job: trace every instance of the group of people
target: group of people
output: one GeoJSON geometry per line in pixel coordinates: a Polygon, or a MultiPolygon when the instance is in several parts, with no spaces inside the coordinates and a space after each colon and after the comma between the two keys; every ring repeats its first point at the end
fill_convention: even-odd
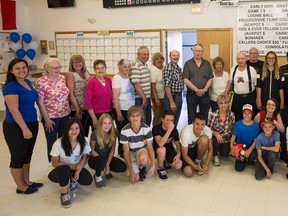
{"type": "Polygon", "coordinates": [[[70,60],[69,71],[66,76],[62,75],[60,61],[56,58],[48,58],[43,65],[46,73],[36,81],[35,90],[28,78],[28,63],[22,59],[15,59],[10,62],[3,92],[6,109],[6,117],[3,123],[3,133],[11,155],[10,168],[11,174],[17,186],[16,193],[29,194],[36,192],[44,184],[31,181],[29,176],[31,159],[38,132],[38,122],[35,102],[38,105],[47,143],[47,156],[52,169],[48,176],[51,181],[59,184],[61,192],[60,200],[63,207],[71,207],[71,199],[69,189],[75,196],[78,189],[78,183],[82,185],[90,185],[94,180],[96,187],[103,187],[105,183],[101,173],[109,180],[113,177],[112,172],[127,172],[131,183],[144,180],[152,176],[156,170],[161,180],[168,179],[166,171],[171,166],[177,169],[182,169],[184,176],[191,177],[195,171],[198,175],[208,174],[210,163],[220,167],[220,157],[228,157],[237,151],[235,143],[246,145],[244,156],[235,160],[235,169],[242,172],[247,164],[255,164],[255,176],[258,180],[272,176],[275,163],[281,146],[281,158],[287,162],[287,150],[285,137],[288,115],[285,111],[288,103],[285,85],[288,80],[288,66],[278,67],[276,53],[268,52],[263,63],[258,59],[259,53],[256,48],[251,48],[248,62],[244,53],[237,53],[237,65],[231,69],[230,75],[223,70],[225,61],[220,57],[216,57],[213,62],[214,73],[209,62],[202,58],[203,52],[202,44],[196,44],[193,49],[194,57],[186,62],[183,69],[178,64],[180,53],[173,49],[169,54],[170,62],[164,66],[164,56],[160,53],[155,53],[152,58],[152,67],[148,68],[149,50],[145,45],[138,48],[136,60],[131,63],[126,59],[121,59],[118,63],[118,71],[111,80],[106,74],[106,62],[100,59],[96,60],[93,65],[95,76],[90,78],[82,55],[73,55],[70,60]],[[179,133],[177,129],[182,107],[184,83],[187,87],[187,95],[188,125],[179,133]],[[86,163],[96,173],[92,176],[85,167],[86,163]],[[152,131],[150,128],[152,117],[152,103],[154,115],[152,131]],[[88,141],[90,127],[93,131],[88,141]],[[120,157],[115,157],[116,148],[120,157]],[[213,111],[209,116],[210,105],[213,111]],[[113,120],[117,124],[115,129],[113,120]]]}

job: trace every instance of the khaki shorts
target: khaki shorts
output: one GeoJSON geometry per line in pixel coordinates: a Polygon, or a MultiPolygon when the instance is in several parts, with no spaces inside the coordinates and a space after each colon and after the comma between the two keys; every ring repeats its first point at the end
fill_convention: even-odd
{"type": "Polygon", "coordinates": [[[134,173],[139,173],[139,160],[138,162],[139,157],[138,157],[140,152],[145,151],[147,152],[147,149],[146,148],[142,148],[134,152],[132,151],[130,151],[130,155],[132,166],[134,173]]]}

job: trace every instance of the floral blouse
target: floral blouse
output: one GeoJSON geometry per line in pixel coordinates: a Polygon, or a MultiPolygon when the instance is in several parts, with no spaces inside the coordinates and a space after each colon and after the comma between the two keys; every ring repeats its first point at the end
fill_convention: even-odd
{"type": "Polygon", "coordinates": [[[44,105],[48,114],[49,118],[59,118],[64,117],[70,114],[70,109],[68,97],[69,95],[69,90],[67,86],[66,85],[66,80],[64,76],[60,74],[56,82],[49,79],[45,74],[44,76],[40,77],[36,82],[36,89],[38,93],[39,97],[43,98],[44,100],[44,105]]]}

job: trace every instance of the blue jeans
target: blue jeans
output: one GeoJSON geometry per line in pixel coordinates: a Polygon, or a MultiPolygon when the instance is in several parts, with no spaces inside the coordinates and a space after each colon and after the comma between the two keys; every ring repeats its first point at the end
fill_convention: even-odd
{"type": "MultiPolygon", "coordinates": [[[[274,167],[278,157],[278,153],[277,152],[269,151],[262,151],[262,158],[272,173],[273,173],[274,167]]],[[[257,161],[255,165],[255,177],[257,180],[261,180],[266,176],[266,172],[265,170],[258,160],[257,161]]]]}
{"type": "Polygon", "coordinates": [[[208,119],[208,114],[210,107],[210,98],[208,94],[207,93],[200,97],[198,96],[197,95],[195,92],[189,91],[189,94],[187,91],[186,101],[187,101],[188,119],[188,124],[191,124],[193,120],[197,110],[197,106],[199,105],[200,113],[205,116],[206,120],[208,119]]]}
{"type": "MultiPolygon", "coordinates": [[[[143,121],[144,123],[150,127],[151,123],[152,116],[151,115],[151,102],[150,98],[147,98],[147,105],[145,109],[143,109],[144,116],[143,121]]],[[[141,106],[143,101],[142,98],[135,98],[135,105],[140,106],[141,106]]]]}
{"type": "MultiPolygon", "coordinates": [[[[177,129],[177,125],[179,121],[181,113],[183,100],[182,98],[182,94],[172,94],[172,96],[177,108],[175,113],[173,114],[175,114],[174,119],[174,124],[177,129]]],[[[170,102],[166,94],[165,93],[164,100],[164,104],[165,110],[171,110],[170,103],[170,102]]]]}
{"type": "Polygon", "coordinates": [[[59,118],[51,118],[51,119],[55,124],[53,127],[53,131],[48,132],[45,128],[45,123],[44,119],[42,119],[42,123],[44,128],[45,135],[47,143],[47,151],[48,161],[51,162],[51,158],[50,153],[53,145],[56,140],[62,136],[63,136],[65,128],[66,122],[69,120],[70,116],[71,115],[67,115],[67,116],[59,118]]]}
{"type": "Polygon", "coordinates": [[[246,165],[246,161],[247,159],[250,162],[254,162],[255,159],[256,161],[257,156],[257,152],[255,148],[254,148],[248,158],[248,159],[245,158],[244,161],[243,161],[236,159],[235,164],[235,170],[239,172],[243,171],[245,169],[246,165]]]}

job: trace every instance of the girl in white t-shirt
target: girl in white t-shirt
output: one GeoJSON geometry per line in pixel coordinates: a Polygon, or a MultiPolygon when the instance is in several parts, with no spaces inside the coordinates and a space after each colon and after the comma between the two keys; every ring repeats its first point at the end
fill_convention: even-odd
{"type": "Polygon", "coordinates": [[[61,192],[60,200],[63,207],[67,208],[71,206],[71,198],[68,192],[69,188],[68,185],[70,180],[70,189],[74,197],[76,192],[78,189],[78,182],[82,185],[90,185],[93,180],[91,175],[84,166],[86,165],[89,153],[91,150],[89,143],[87,139],[84,135],[84,131],[80,120],[76,118],[71,118],[67,123],[64,129],[64,134],[62,138],[57,139],[53,145],[52,149],[50,153],[52,160],[51,162],[53,167],[55,167],[48,175],[48,177],[52,182],[59,183],[61,192]]]}

